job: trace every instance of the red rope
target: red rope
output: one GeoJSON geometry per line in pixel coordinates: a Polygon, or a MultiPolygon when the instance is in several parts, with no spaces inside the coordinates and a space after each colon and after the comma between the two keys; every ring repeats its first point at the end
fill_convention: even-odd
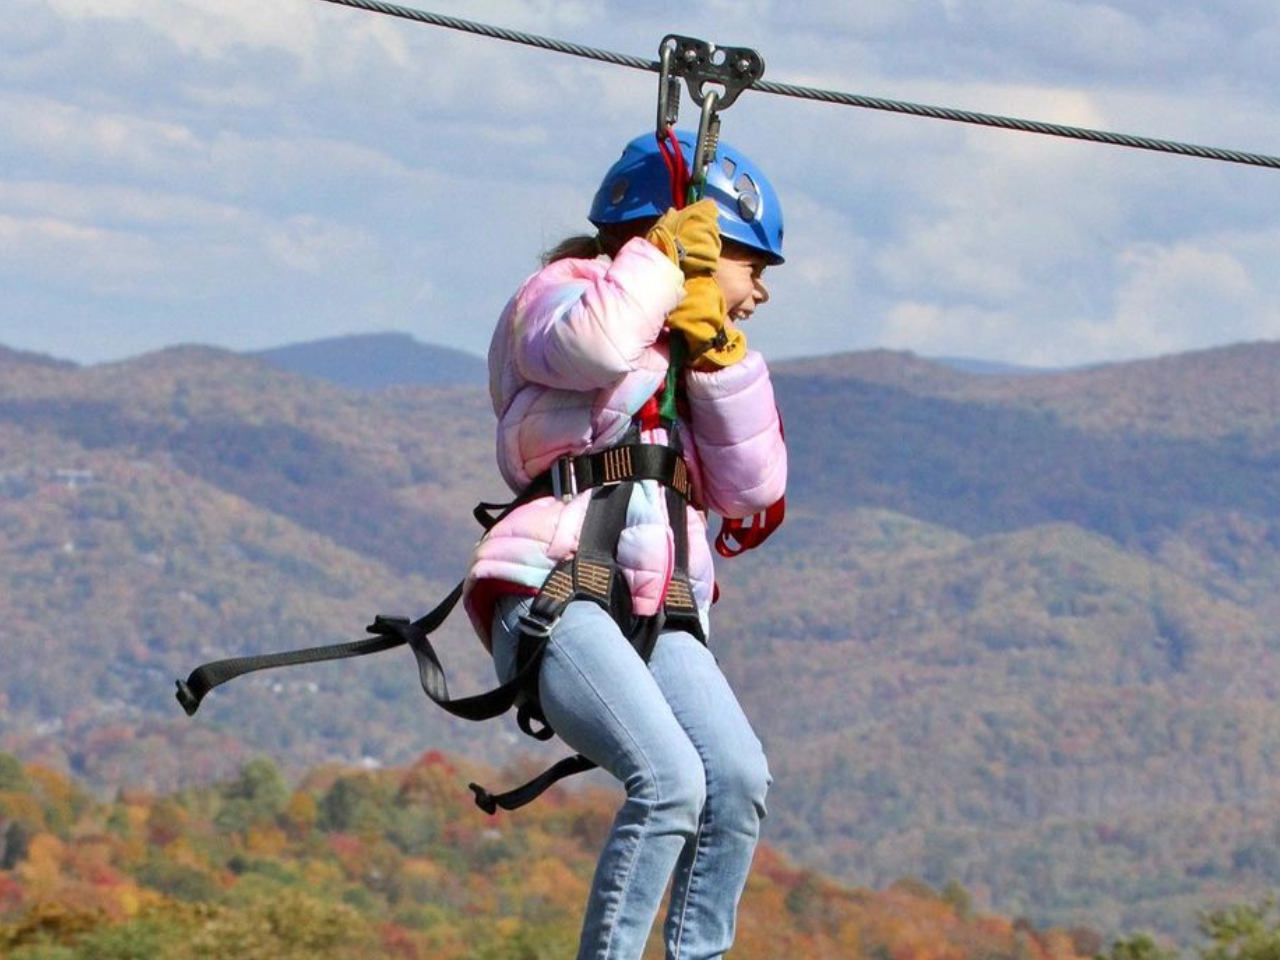
{"type": "Polygon", "coordinates": [[[690,178],[690,172],[684,159],[680,143],[676,137],[673,128],[669,126],[662,133],[656,134],[658,144],[668,171],[671,185],[673,207],[680,209],[684,207],[690,178]]]}

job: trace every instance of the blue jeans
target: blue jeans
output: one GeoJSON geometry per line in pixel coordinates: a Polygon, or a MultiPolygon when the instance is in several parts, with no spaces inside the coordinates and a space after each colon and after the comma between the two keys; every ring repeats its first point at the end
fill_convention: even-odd
{"type": "MultiPolygon", "coordinates": [[[[771,780],[762,747],[710,651],[691,634],[675,631],[661,633],[647,668],[608,614],[592,602],[572,602],[554,630],[540,671],[539,692],[542,710],[560,738],[619,780],[627,791],[597,865],[584,920],[577,960],[639,960],[669,880],[673,880],[664,931],[667,960],[710,960],[721,957],[732,945],[738,901],[747,879],[771,780]]],[[[513,674],[518,617],[532,601],[509,596],[499,602],[493,628],[493,655],[500,680],[513,674]]]]}

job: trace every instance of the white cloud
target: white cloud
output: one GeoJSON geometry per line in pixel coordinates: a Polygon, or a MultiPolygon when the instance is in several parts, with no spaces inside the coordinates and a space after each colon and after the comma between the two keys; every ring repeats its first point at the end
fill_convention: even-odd
{"type": "Polygon", "coordinates": [[[103,21],[118,22],[139,31],[158,34],[174,44],[183,52],[209,59],[222,57],[235,48],[247,46],[280,50],[303,57],[315,48],[318,35],[319,6],[295,0],[276,3],[263,3],[256,0],[221,0],[215,5],[196,0],[43,0],[45,6],[66,22],[96,25],[103,21]]]}
{"type": "Polygon", "coordinates": [[[1266,269],[1280,239],[1280,231],[1228,236],[1164,245],[1143,242],[1123,250],[1115,267],[1120,275],[1108,312],[1093,316],[1038,315],[1032,301],[1022,301],[1025,310],[985,310],[942,302],[904,301],[891,308],[881,335],[884,345],[936,355],[965,355],[1047,366],[1056,366],[1149,356],[1206,348],[1221,343],[1280,337],[1280,280],[1266,269]]]}
{"type": "Polygon", "coordinates": [[[316,275],[342,265],[367,259],[377,251],[377,241],[364,231],[348,228],[311,217],[293,217],[281,224],[274,225],[265,235],[265,249],[274,263],[286,269],[316,275]]]}
{"type": "Polygon", "coordinates": [[[1006,310],[984,310],[966,306],[956,307],[920,301],[902,301],[891,307],[880,331],[879,343],[888,348],[909,350],[927,355],[965,357],[1024,363],[1035,365],[1050,362],[1040,349],[1043,335],[1036,327],[1034,320],[1006,310]]]}
{"type": "Polygon", "coordinates": [[[213,274],[222,273],[247,290],[277,282],[279,270],[313,276],[339,272],[348,265],[377,263],[380,251],[376,237],[364,230],[304,215],[274,219],[254,211],[187,196],[116,187],[86,188],[51,182],[0,182],[0,248],[5,266],[0,273],[30,277],[90,296],[115,297],[126,296],[179,305],[207,297],[213,274]]]}
{"type": "Polygon", "coordinates": [[[21,218],[0,214],[0,258],[6,266],[0,272],[78,288],[89,294],[107,297],[128,293],[150,297],[156,295],[155,284],[162,283],[160,247],[148,237],[125,231],[107,229],[48,217],[21,218]]]}
{"type": "Polygon", "coordinates": [[[153,190],[115,186],[88,187],[60,181],[0,181],[0,210],[27,216],[51,216],[61,220],[86,224],[127,224],[143,227],[233,226],[245,216],[237,207],[195,196],[174,194],[153,190]]]}
{"type": "Polygon", "coordinates": [[[1142,244],[1125,251],[1121,258],[1123,277],[1117,290],[1115,313],[1105,328],[1095,331],[1095,349],[1138,356],[1208,346],[1217,342],[1250,339],[1266,331],[1280,332],[1274,323],[1280,312],[1275,300],[1264,296],[1242,258],[1218,244],[1202,245],[1183,243],[1170,246],[1142,244]]]}
{"type": "MultiPolygon", "coordinates": [[[[308,0],[20,0],[0,43],[0,198],[8,298],[0,308],[0,343],[42,348],[58,317],[95,316],[98,336],[85,350],[129,350],[168,338],[254,344],[386,326],[482,352],[496,311],[545,246],[581,227],[596,180],[626,140],[652,123],[655,77],[308,0]]],[[[782,355],[884,345],[1055,364],[1277,334],[1280,174],[747,93],[725,116],[725,135],[769,169],[787,207],[789,264],[769,276],[775,299],[752,323],[752,343],[782,355]]],[[[668,30],[761,49],[774,79],[978,110],[1280,153],[1280,141],[1266,142],[1280,97],[1270,79],[1280,9],[1245,0],[1207,6],[1182,0],[1079,4],[1052,0],[875,0],[855,5],[827,0],[625,4],[618,0],[434,0],[431,10],[651,57],[668,30]]]]}
{"type": "Polygon", "coordinates": [[[0,125],[6,132],[5,151],[12,154],[23,149],[46,165],[68,168],[84,165],[120,163],[150,175],[163,175],[189,159],[199,146],[199,139],[191,129],[181,124],[154,121],[118,112],[95,110],[40,97],[0,94],[0,125]]]}
{"type": "Polygon", "coordinates": [[[868,302],[870,248],[851,212],[829,205],[807,191],[794,190],[784,198],[787,225],[784,248],[788,262],[765,273],[771,300],[758,311],[745,329],[752,345],[770,356],[787,357],[822,354],[874,345],[878,323],[868,302]]]}

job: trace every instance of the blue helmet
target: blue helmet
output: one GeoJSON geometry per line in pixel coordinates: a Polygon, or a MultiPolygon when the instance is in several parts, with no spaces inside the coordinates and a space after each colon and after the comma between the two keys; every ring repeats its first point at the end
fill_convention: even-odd
{"type": "MultiPolygon", "coordinates": [[[[719,224],[722,237],[765,254],[770,264],[782,264],[783,216],[777,194],[759,167],[729,144],[721,142],[706,175],[705,197],[714,200],[719,208],[719,224]]],[[[632,140],[605,176],[595,196],[588,219],[597,226],[660,216],[672,205],[670,177],[654,133],[647,133],[632,140]]],[[[688,159],[696,150],[696,134],[678,130],[676,135],[688,159]]]]}

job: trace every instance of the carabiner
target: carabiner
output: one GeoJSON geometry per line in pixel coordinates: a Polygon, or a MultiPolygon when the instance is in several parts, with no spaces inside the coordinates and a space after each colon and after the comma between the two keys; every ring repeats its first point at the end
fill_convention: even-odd
{"type": "Polygon", "coordinates": [[[693,193],[693,199],[701,199],[705,188],[707,169],[714,160],[718,147],[720,125],[719,110],[719,95],[714,91],[708,91],[703,100],[696,145],[694,153],[692,174],[690,180],[690,189],[693,193]]]}
{"type": "Polygon", "coordinates": [[[672,73],[671,66],[675,45],[666,41],[672,39],[668,36],[660,46],[660,76],[656,128],[657,135],[661,139],[668,129],[674,128],[678,121],[680,105],[680,88],[679,77],[672,73]]]}

